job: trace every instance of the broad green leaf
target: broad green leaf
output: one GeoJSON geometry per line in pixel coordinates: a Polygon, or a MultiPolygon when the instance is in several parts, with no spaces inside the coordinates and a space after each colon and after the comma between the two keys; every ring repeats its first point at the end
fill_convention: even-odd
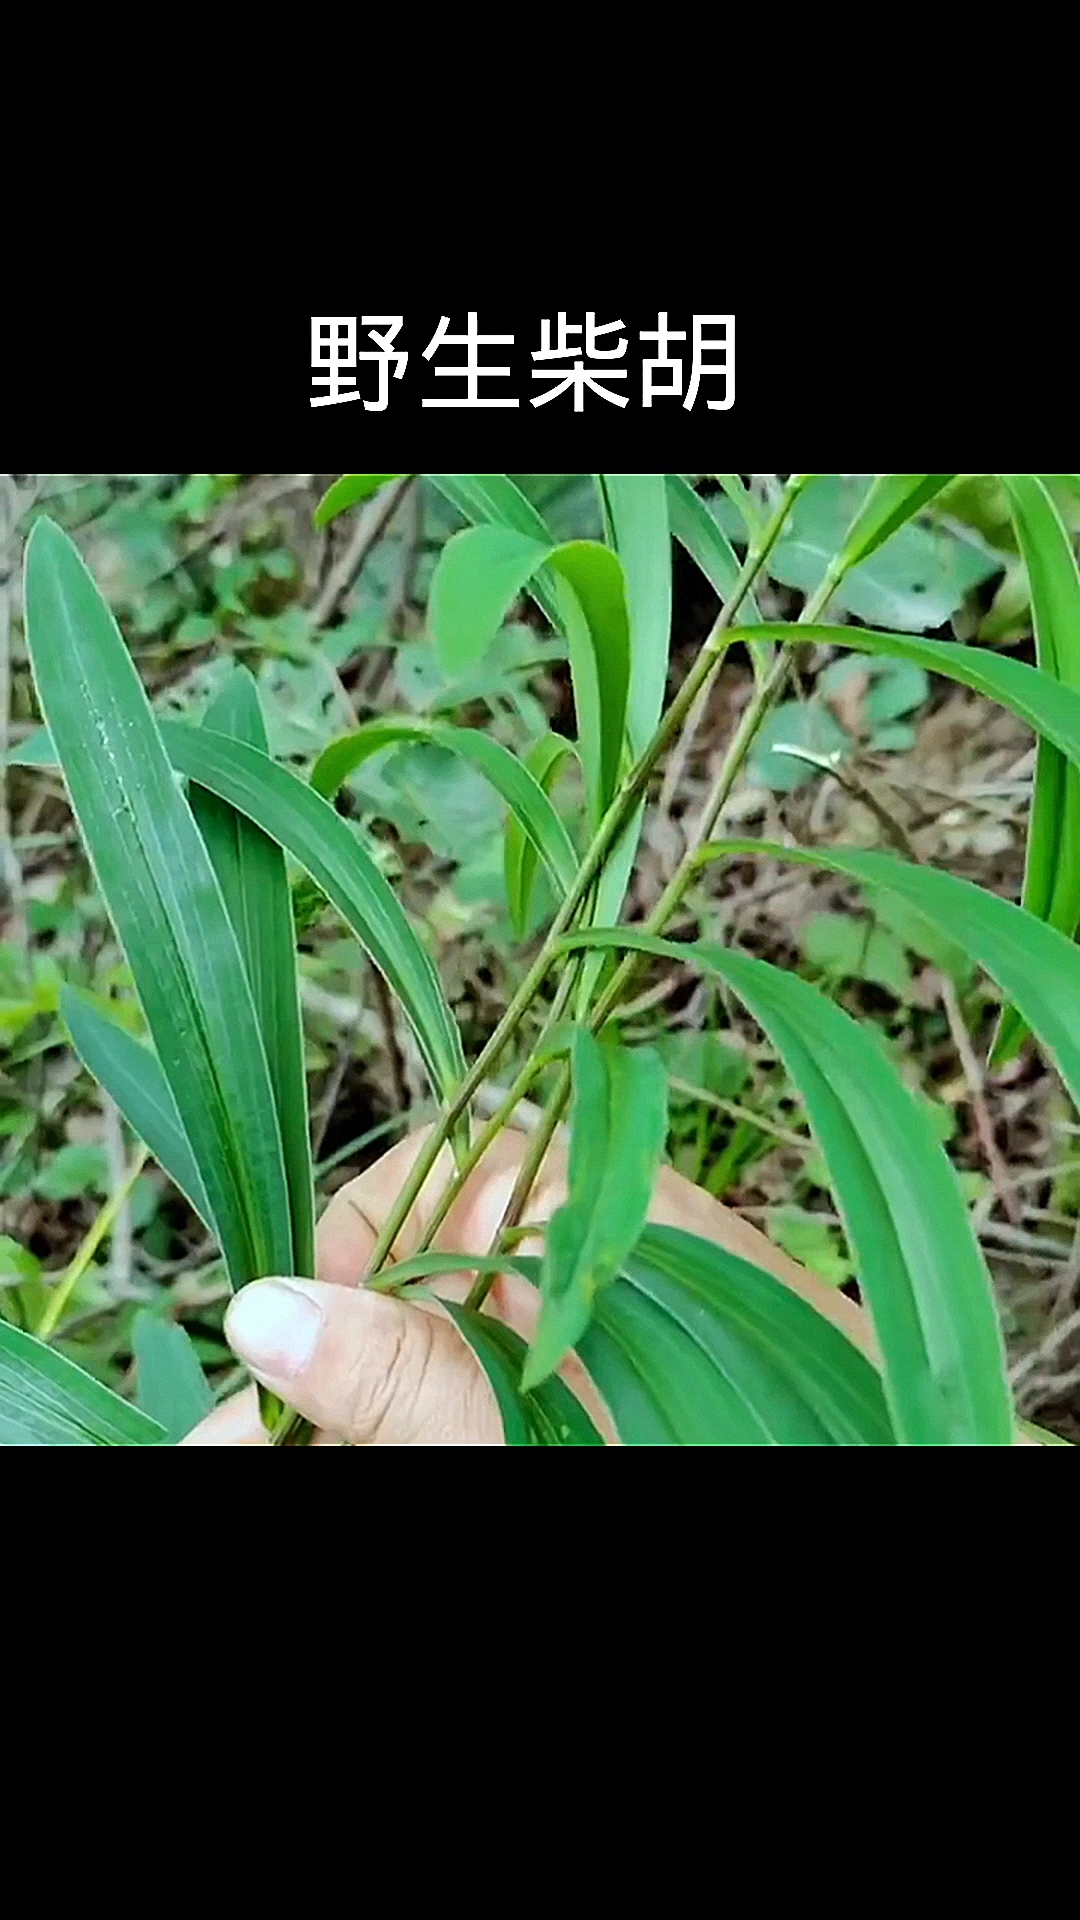
{"type": "Polygon", "coordinates": [[[786,746],[801,748],[821,757],[837,754],[844,756],[852,747],[852,739],[821,700],[784,701],[767,715],[755,741],[747,767],[747,779],[752,785],[789,793],[814,777],[814,766],[783,752],[786,746]]]}
{"type": "Polygon", "coordinates": [[[53,1348],[0,1319],[0,1446],[129,1446],[162,1444],[166,1436],[160,1424],[121,1398],[53,1348]]]}
{"type": "MultiPolygon", "coordinates": [[[[216,872],[243,958],[266,1053],[279,1121],[289,1194],[293,1239],[292,1273],[314,1275],[314,1200],[310,1151],[307,1090],[291,895],[285,859],[280,847],[243,814],[207,790],[193,785],[188,798],[216,872]]],[[[267,753],[267,733],[254,680],[245,668],[236,668],[208,708],[201,723],[208,730],[267,753]]]]}
{"type": "Polygon", "coordinates": [[[118,936],[124,948],[160,1062],[197,1163],[232,1283],[290,1269],[292,1242],[282,1146],[266,1057],[239,947],[204,843],[170,766],[153,714],[119,630],[72,542],[48,518],[37,521],[28,543],[26,565],[27,640],[41,707],[64,771],[71,802],[118,936]]]}
{"type": "Polygon", "coordinates": [[[429,623],[446,672],[460,672],[484,651],[519,592],[544,567],[555,580],[559,623],[568,641],[581,753],[594,825],[613,795],[621,769],[630,682],[630,635],[625,580],[620,562],[611,550],[592,541],[573,541],[557,547],[545,546],[505,526],[485,525],[456,534],[444,548],[432,580],[429,602],[429,623]]]}
{"type": "Polygon", "coordinates": [[[892,931],[844,914],[819,913],[810,915],[799,930],[798,938],[805,958],[812,967],[825,974],[840,979],[861,979],[879,984],[900,999],[905,997],[911,986],[910,972],[901,942],[892,931]]]}
{"type": "Polygon", "coordinates": [[[140,1409],[164,1428],[165,1444],[177,1445],[212,1408],[214,1398],[190,1338],[179,1323],[142,1308],[134,1318],[133,1347],[137,1370],[137,1396],[140,1409]]]}
{"type": "Polygon", "coordinates": [[[773,1042],[802,1097],[825,1158],[883,1354],[888,1402],[896,1435],[905,1444],[1011,1444],[1013,1421],[991,1285],[956,1176],[920,1106],[911,1098],[872,1038],[850,1017],[805,982],[754,958],[703,943],[682,946],[626,928],[575,933],[562,942],[565,949],[594,946],[629,948],[699,966],[729,983],[773,1042]]]}
{"type": "Polygon", "coordinates": [[[78,990],[66,986],[61,990],[60,1010],[80,1058],[169,1177],[190,1202],[212,1234],[216,1230],[202,1180],[171,1091],[156,1056],[78,990]]]}
{"type": "Polygon", "coordinates": [[[401,741],[426,741],[459,755],[478,768],[508,803],[514,824],[546,865],[558,895],[563,897],[574,884],[579,861],[569,835],[540,783],[534,777],[527,760],[524,764],[492,737],[478,728],[463,728],[406,716],[391,716],[374,721],[331,743],[319,758],[310,776],[313,789],[331,800],[351,773],[369,757],[401,741]]]}
{"type": "Polygon", "coordinates": [[[541,1287],[541,1313],[522,1379],[528,1389],[552,1373],[586,1328],[597,1292],[612,1280],[647,1217],[667,1127],[666,1076],[658,1056],[650,1049],[628,1050],[615,1045],[600,1045],[585,1028],[576,1031],[571,1048],[574,1093],[568,1175],[568,1199],[548,1224],[541,1287]]]}
{"type": "Polygon", "coordinates": [[[895,1443],[880,1377],[867,1359],[838,1328],[774,1276],[709,1241],[670,1227],[646,1226],[623,1267],[624,1278],[663,1307],[714,1356],[753,1407],[774,1444],[890,1445],[895,1443]]]}
{"type": "Polygon", "coordinates": [[[400,1000],[437,1089],[445,1097],[452,1097],[465,1070],[459,1030],[443,995],[436,970],[389,885],[369,853],[331,805],[304,783],[252,747],[180,722],[162,722],[161,735],[176,769],[242,811],[301,865],[339,911],[400,1000]]]}
{"type": "Polygon", "coordinates": [[[913,661],[929,670],[953,679],[1007,707],[1060,749],[1074,764],[1080,765],[1080,694],[1043,671],[1011,657],[957,643],[937,641],[913,635],[840,626],[766,623],[733,630],[733,637],[751,641],[758,637],[795,643],[840,646],[867,654],[885,654],[913,661]]]}
{"type": "Polygon", "coordinates": [[[705,858],[748,854],[842,873],[905,902],[982,967],[1018,1007],[1025,1020],[1055,1062],[1075,1102],[1080,1105],[1080,948],[1064,935],[1011,902],[968,881],[932,867],[909,863],[889,854],[842,848],[799,849],[761,841],[735,840],[715,843],[702,851],[705,858]]]}
{"type": "MultiPolygon", "coordinates": [[[[1071,690],[1080,691],[1080,577],[1070,535],[1041,476],[1002,475],[1028,580],[1034,621],[1038,667],[1071,690]]],[[[1068,764],[1057,748],[1044,738],[1039,744],[1028,840],[1022,905],[1072,939],[1080,922],[1080,767],[1068,764]]],[[[1014,1008],[1005,1008],[992,1052],[992,1063],[999,1066],[1015,1056],[1024,1042],[1025,1028],[1014,1008]]]]}
{"type": "MultiPolygon", "coordinates": [[[[518,933],[523,936],[527,925],[539,855],[534,840],[513,811],[507,822],[504,844],[504,880],[511,920],[518,933]]],[[[535,741],[524,761],[524,766],[545,795],[549,796],[565,760],[575,753],[573,743],[561,735],[549,731],[535,741]]]]}
{"type": "Polygon", "coordinates": [[[503,1421],[507,1445],[604,1445],[603,1439],[578,1399],[556,1375],[528,1391],[522,1390],[521,1377],[527,1350],[519,1335],[489,1315],[475,1312],[448,1300],[440,1301],[484,1369],[495,1394],[503,1421]]]}
{"type": "MultiPolygon", "coordinates": [[[[474,525],[502,525],[547,547],[555,544],[547,523],[520,488],[507,475],[428,475],[425,476],[462,515],[474,525]]],[[[530,590],[554,627],[560,626],[561,614],[554,584],[545,570],[530,584],[530,590]]]]}
{"type": "Polygon", "coordinates": [[[851,525],[835,566],[838,574],[846,574],[866,560],[906,522],[912,518],[956,476],[927,474],[915,475],[876,475],[873,486],[851,525]]]}
{"type": "MultiPolygon", "coordinates": [[[[929,528],[909,522],[840,581],[832,596],[832,603],[875,625],[919,633],[942,625],[957,611],[972,588],[1001,570],[1002,559],[940,527],[929,528]]],[[[807,592],[817,590],[827,577],[836,579],[852,525],[856,524],[872,488],[871,476],[819,475],[800,492],[787,529],[768,560],[768,571],[773,578],[807,592]]]]}
{"type": "Polygon", "coordinates": [[[327,491],[317,506],[314,517],[315,527],[324,527],[348,508],[371,497],[387,482],[404,477],[396,474],[347,474],[340,477],[327,491]]]}

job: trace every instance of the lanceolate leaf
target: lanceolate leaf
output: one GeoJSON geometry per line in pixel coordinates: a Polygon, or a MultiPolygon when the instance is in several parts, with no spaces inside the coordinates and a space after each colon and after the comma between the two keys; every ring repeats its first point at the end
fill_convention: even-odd
{"type": "Polygon", "coordinates": [[[347,474],[340,477],[326,492],[315,511],[314,520],[316,527],[324,527],[348,508],[371,497],[385,484],[404,476],[393,474],[347,474]]]}
{"type": "Polygon", "coordinates": [[[431,583],[429,621],[445,670],[456,673],[480,656],[490,642],[506,612],[526,584],[544,567],[555,580],[559,625],[567,636],[581,750],[593,825],[613,795],[621,769],[630,680],[630,636],[625,581],[619,560],[610,549],[592,541],[573,541],[557,547],[544,546],[506,526],[480,526],[454,536],[444,548],[431,583]]]}
{"type": "Polygon", "coordinates": [[[548,1224],[541,1287],[541,1315],[523,1375],[526,1388],[537,1384],[553,1372],[587,1326],[596,1294],[613,1279],[646,1219],[667,1130],[666,1076],[658,1056],[649,1049],[628,1050],[614,1045],[600,1046],[586,1029],[576,1031],[571,1048],[574,1094],[567,1199],[548,1224]]]}
{"type": "Polygon", "coordinates": [[[122,1399],[52,1347],[0,1320],[0,1446],[126,1446],[162,1444],[165,1437],[162,1425],[122,1399]]]}
{"type": "MultiPolygon", "coordinates": [[[[542,516],[511,479],[505,475],[426,475],[428,479],[472,525],[491,525],[507,527],[545,546],[553,545],[551,533],[542,516]]],[[[528,588],[555,627],[559,626],[561,615],[554,583],[542,569],[528,588]]]]}
{"type": "MultiPolygon", "coordinates": [[[[304,1048],[299,1001],[293,911],[285,859],[280,847],[234,807],[208,791],[193,784],[188,798],[218,877],[243,958],[268,1061],[282,1140],[293,1230],[293,1273],[311,1276],[314,1272],[314,1209],[304,1048]]],[[[206,712],[203,723],[206,729],[267,752],[267,735],[254,680],[245,668],[236,668],[206,712]]]]}
{"type": "MultiPolygon", "coordinates": [[[[740,562],[728,538],[704,502],[681,475],[666,475],[666,482],[672,534],[693,558],[723,603],[730,597],[740,572],[740,562]]],[[[760,618],[754,597],[749,594],[743,604],[749,621],[760,618]]]]}
{"type": "Polygon", "coordinates": [[[882,654],[909,660],[959,682],[1011,709],[1037,732],[1054,743],[1074,764],[1080,765],[1080,694],[1039,669],[1006,655],[953,643],[925,639],[917,636],[845,626],[763,623],[733,630],[733,637],[745,642],[760,638],[803,644],[842,646],[855,652],[882,654]]]}
{"type": "Polygon", "coordinates": [[[329,745],[318,759],[310,777],[314,790],[331,800],[345,780],[366,758],[404,740],[427,742],[453,752],[477,767],[509,804],[515,826],[545,862],[558,895],[563,896],[573,884],[579,862],[569,835],[527,762],[523,763],[492,737],[478,728],[462,728],[401,715],[373,721],[329,745]]]}
{"type": "Polygon", "coordinates": [[[435,969],[386,880],[367,851],[332,806],[308,786],[254,748],[179,722],[162,722],[161,734],[175,768],[242,812],[288,852],[326,893],[398,996],[412,1026],[436,1088],[446,1097],[453,1094],[465,1070],[459,1031],[443,995],[435,969]]]}
{"type": "Polygon", "coordinates": [[[878,475],[863,506],[850,527],[841,552],[833,566],[838,575],[845,575],[866,560],[953,479],[954,475],[895,475],[878,475]]]}
{"type": "MultiPolygon", "coordinates": [[[[539,855],[535,843],[513,811],[507,823],[504,841],[504,879],[511,920],[519,935],[525,935],[539,855]]],[[[550,795],[564,761],[575,753],[573,743],[561,735],[549,731],[534,742],[524,762],[526,769],[545,794],[550,795]]]]}
{"type": "Polygon", "coordinates": [[[76,990],[64,985],[60,994],[60,1010],[79,1056],[166,1173],[189,1201],[212,1234],[217,1232],[204,1186],[170,1089],[155,1054],[76,990]]]}
{"type": "Polygon", "coordinates": [[[165,1444],[177,1445],[211,1409],[214,1398],[192,1343],[183,1327],[144,1308],[135,1317],[133,1342],[137,1371],[138,1406],[164,1429],[165,1444]]]}
{"type": "Polygon", "coordinates": [[[576,1396],[557,1376],[526,1392],[521,1387],[522,1368],[527,1352],[524,1342],[512,1330],[489,1315],[475,1312],[445,1299],[441,1303],[483,1367],[495,1393],[504,1425],[507,1445],[603,1445],[602,1438],[576,1396]]]}
{"type": "Polygon", "coordinates": [[[796,849],[758,840],[724,841],[702,850],[704,855],[755,854],[767,859],[818,866],[884,889],[906,901],[982,967],[1012,1000],[1055,1062],[1075,1102],[1080,1105],[1080,947],[1020,907],[972,883],[935,868],[908,863],[887,854],[842,848],[796,849]]]}
{"type": "Polygon", "coordinates": [[[73,808],[133,976],[162,1067],[195,1158],[234,1286],[260,1274],[287,1271],[293,1255],[288,1196],[277,1116],[266,1058],[240,952],[206,848],[173,774],[145,693],[119,631],[73,544],[50,520],[42,519],[30,535],[26,566],[27,639],[42,709],[63,768],[73,808]]]}
{"type": "Polygon", "coordinates": [[[839,1008],[802,980],[748,956],[704,944],[678,945],[625,928],[568,935],[565,946],[622,946],[700,966],[729,983],[773,1041],[802,1097],[825,1155],[883,1355],[889,1404],[896,1436],[906,1444],[1011,1444],[1013,1425],[1001,1340],[988,1273],[973,1235],[958,1181],[928,1121],[869,1036],[839,1008]]]}
{"type": "MultiPolygon", "coordinates": [[[[1072,691],[1080,691],[1080,578],[1070,536],[1041,477],[1033,475],[1002,475],[1028,577],[1034,619],[1038,667],[1072,691]]],[[[1033,800],[1029,827],[1023,904],[1030,912],[1072,938],[1080,921],[1080,772],[1045,738],[1039,744],[1033,800]]],[[[1006,1008],[993,1051],[993,1061],[1000,1065],[1017,1054],[1025,1036],[1024,1024],[1014,1009],[1006,1008]]]]}

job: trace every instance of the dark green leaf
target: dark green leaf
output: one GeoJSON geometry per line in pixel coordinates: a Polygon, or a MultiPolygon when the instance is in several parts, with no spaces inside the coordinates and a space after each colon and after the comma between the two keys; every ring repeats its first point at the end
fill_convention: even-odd
{"type": "MultiPolygon", "coordinates": [[[[1070,536],[1042,477],[1034,475],[1002,475],[1020,548],[1025,564],[1034,618],[1037,666],[1073,691],[1080,691],[1080,576],[1070,536]]],[[[1045,738],[1039,742],[1022,904],[1033,914],[1072,938],[1080,921],[1080,768],[1069,764],[1058,749],[1045,738]]],[[[992,1064],[1001,1065],[1016,1055],[1023,1043],[1026,1028],[1014,1008],[1005,1008],[992,1052],[992,1064]]]]}
{"type": "Polygon", "coordinates": [[[448,1300],[440,1301],[481,1364],[494,1390],[503,1422],[507,1445],[604,1445],[602,1438],[577,1398],[559,1377],[552,1377],[529,1391],[521,1390],[522,1369],[527,1350],[519,1335],[489,1315],[475,1312],[448,1300]]]}
{"type": "MultiPolygon", "coordinates": [[[[189,797],[193,812],[214,866],[243,958],[269,1066],[282,1141],[289,1194],[293,1240],[292,1273],[314,1275],[314,1199],[311,1166],[304,1046],[299,1003],[293,914],[286,864],[281,848],[242,813],[207,790],[193,784],[189,797]]],[[[202,719],[204,728],[267,753],[267,733],[254,680],[245,668],[236,668],[202,719]]]]}
{"type": "MultiPolygon", "coordinates": [[[[539,856],[534,841],[513,812],[507,823],[504,847],[504,881],[511,920],[518,934],[525,936],[539,856]]],[[[550,794],[565,760],[575,752],[573,744],[562,735],[548,731],[533,743],[523,764],[546,796],[550,794]]]]}
{"type": "Polygon", "coordinates": [[[331,800],[347,777],[369,757],[401,741],[425,741],[453,752],[477,767],[508,803],[516,826],[543,860],[560,898],[572,888],[577,870],[577,856],[568,834],[542,787],[533,776],[528,762],[523,763],[488,734],[476,728],[461,728],[407,716],[388,716],[368,724],[334,742],[323,752],[312,771],[311,784],[315,791],[331,800]]]}
{"type": "Polygon", "coordinates": [[[730,984],[776,1046],[804,1101],[826,1161],[883,1354],[889,1404],[896,1434],[906,1444],[1011,1444],[1013,1424],[1001,1339],[990,1283],[956,1177],[923,1111],[902,1085],[874,1041],[856,1022],[805,982],[753,958],[706,944],[679,945],[625,928],[568,935],[564,947],[624,947],[699,966],[730,984]]]}
{"type": "Polygon", "coordinates": [[[165,1444],[176,1445],[210,1412],[214,1398],[188,1334],[178,1322],[161,1317],[143,1308],[135,1317],[133,1336],[134,1355],[137,1367],[137,1395],[140,1408],[164,1429],[165,1444]]]}
{"type": "Polygon", "coordinates": [[[70,539],[46,518],[31,533],[26,560],[27,639],[41,706],[64,770],[72,805],[135,981],[160,1062],[196,1160],[234,1286],[260,1274],[288,1271],[293,1253],[282,1146],[266,1058],[239,948],[203,841],[177,784],[139,678],[114,621],[70,539]]]}
{"type": "Polygon", "coordinates": [[[568,1177],[568,1199],[548,1224],[541,1288],[541,1314],[523,1376],[527,1388],[537,1384],[553,1372],[587,1326],[596,1294],[613,1279],[647,1217],[667,1127],[666,1077],[658,1056],[650,1049],[629,1050],[613,1045],[600,1045],[586,1029],[578,1029],[571,1046],[574,1095],[568,1177]]]}
{"type": "Polygon", "coordinates": [[[131,1446],[161,1444],[165,1436],[161,1426],[46,1344],[0,1320],[0,1446],[76,1445],[131,1446]]]}
{"type": "Polygon", "coordinates": [[[444,997],[434,967],[388,883],[363,845],[330,805],[303,782],[251,747],[178,722],[163,722],[162,737],[177,769],[238,809],[291,854],[335,905],[399,998],[414,1031],[436,1088],[450,1098],[464,1073],[460,1033],[444,997]]]}
{"type": "Polygon", "coordinates": [[[204,1187],[172,1094],[156,1056],[78,990],[65,986],[60,993],[60,1010],[80,1058],[148,1148],[168,1176],[186,1197],[212,1233],[216,1232],[204,1187]]]}

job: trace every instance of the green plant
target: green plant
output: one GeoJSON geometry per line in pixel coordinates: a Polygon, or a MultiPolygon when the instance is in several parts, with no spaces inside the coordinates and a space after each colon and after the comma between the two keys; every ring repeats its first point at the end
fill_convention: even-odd
{"type": "MultiPolygon", "coordinates": [[[[565,641],[577,719],[576,742],[543,732],[521,760],[479,730],[413,714],[375,720],[328,746],[305,782],[272,759],[255,683],[237,668],[197,726],[154,715],[118,629],[72,543],[48,520],[35,526],[26,556],[27,639],[47,733],[22,751],[24,762],[57,760],[150,1029],[152,1052],[90,999],[63,987],[59,1003],[84,1061],[217,1238],[234,1288],[264,1273],[312,1272],[314,1213],[288,859],[340,913],[401,1005],[425,1064],[440,1117],[375,1248],[368,1285],[407,1294],[454,1267],[476,1274],[466,1306],[447,1309],[489,1375],[511,1444],[596,1444],[599,1436],[556,1370],[576,1347],[628,1443],[745,1444],[1011,1444],[1016,1432],[990,1281],[956,1175],[929,1117],[862,1026],[813,985],[730,946],[665,937],[702,875],[720,860],[757,856],[830,865],[985,970],[1008,1006],[1000,1049],[1015,1048],[1029,1027],[1080,1100],[1078,916],[1080,693],[1073,676],[1080,591],[1072,548],[1049,489],[1033,476],[1006,476],[1040,636],[1039,666],[953,642],[826,623],[829,607],[876,611],[897,584],[885,561],[896,538],[937,538],[914,521],[956,475],[881,476],[856,492],[825,546],[811,476],[792,476],[764,513],[734,476],[720,476],[728,529],[682,476],[600,476],[601,540],[555,538],[538,510],[506,476],[430,476],[472,525],[445,543],[430,588],[431,645],[446,680],[468,678],[525,592],[565,641]],[[874,720],[885,727],[917,703],[935,672],[1002,702],[1037,731],[1041,744],[1024,906],[896,855],[713,839],[727,800],[786,692],[798,650],[813,643],[910,670],[874,720]],[[770,1275],[691,1235],[644,1224],[666,1134],[666,1061],[620,1036],[620,1009],[642,955],[691,966],[740,999],[775,1050],[815,1132],[882,1354],[880,1374],[832,1325],[770,1275]],[[553,906],[493,1036],[470,1062],[430,957],[361,833],[334,809],[334,796],[369,758],[402,741],[435,747],[481,774],[507,806],[506,889],[515,923],[524,928],[542,875],[553,906]],[[750,649],[756,682],[681,861],[644,926],[619,925],[654,772],[685,731],[736,638],[750,649]],[[489,1256],[430,1252],[430,1240],[491,1139],[541,1077],[545,1108],[489,1256]],[[673,532],[718,589],[723,610],[666,708],[673,532]],[[551,1222],[540,1263],[514,1252],[535,1174],[567,1108],[571,1106],[570,1197],[551,1222]],[[442,1146],[450,1143],[456,1170],[416,1258],[388,1266],[390,1251],[442,1146]],[[529,1349],[483,1310],[494,1275],[511,1267],[539,1288],[538,1330],[529,1349]],[[480,1127],[473,1096],[533,1021],[532,1037],[500,1109],[480,1127]],[[768,575],[808,592],[798,622],[762,621],[752,594],[768,575]],[[551,794],[569,755],[581,762],[581,816],[566,823],[551,794]]],[[[0,1436],[136,1445],[174,1438],[205,1402],[184,1336],[149,1322],[139,1334],[140,1414],[32,1335],[0,1324],[0,1436]]],[[[402,476],[342,476],[319,510],[323,522],[402,476]]],[[[266,1399],[263,1412],[277,1444],[302,1443],[303,1423],[266,1399]]]]}

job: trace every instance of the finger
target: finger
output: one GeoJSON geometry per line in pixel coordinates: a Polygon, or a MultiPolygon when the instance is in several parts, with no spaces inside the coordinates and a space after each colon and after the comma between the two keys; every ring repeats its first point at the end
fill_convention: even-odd
{"type": "Polygon", "coordinates": [[[316,1426],[353,1445],[496,1445],[502,1442],[502,1424],[492,1391],[476,1359],[444,1315],[361,1289],[298,1279],[271,1279],[250,1283],[235,1297],[226,1315],[225,1332],[233,1349],[261,1382],[316,1426]]]}
{"type": "Polygon", "coordinates": [[[268,1436],[260,1416],[256,1387],[252,1386],[237,1393],[214,1409],[179,1443],[185,1446],[227,1446],[268,1445],[268,1436]]]}

